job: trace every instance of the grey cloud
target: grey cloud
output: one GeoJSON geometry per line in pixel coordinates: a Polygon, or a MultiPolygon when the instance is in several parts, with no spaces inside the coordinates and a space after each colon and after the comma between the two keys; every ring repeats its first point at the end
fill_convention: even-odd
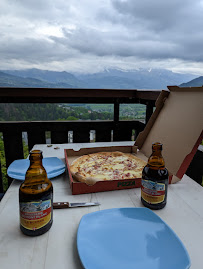
{"type": "Polygon", "coordinates": [[[45,0],[41,1],[41,0],[28,1],[26,0],[16,0],[14,1],[18,4],[16,5],[23,7],[25,9],[29,9],[34,10],[34,9],[38,10],[45,9],[50,9],[50,7],[54,6],[54,2],[53,1],[45,0]]]}
{"type": "Polygon", "coordinates": [[[173,58],[188,60],[194,60],[203,61],[203,56],[201,52],[202,50],[200,45],[200,40],[198,40],[197,45],[195,40],[185,43],[184,40],[180,40],[177,43],[174,38],[168,39],[166,34],[161,37],[163,38],[158,38],[154,37],[149,34],[148,39],[146,33],[141,40],[141,38],[133,35],[133,32],[117,32],[109,31],[105,32],[100,32],[94,29],[80,28],[81,29],[73,30],[71,33],[64,30],[64,38],[54,38],[55,41],[61,43],[65,46],[71,47],[78,50],[82,54],[89,54],[97,56],[106,56],[127,57],[131,57],[133,56],[142,59],[175,59],[173,58]],[[192,48],[196,48],[196,50],[192,50],[192,48]]]}
{"type": "Polygon", "coordinates": [[[54,23],[52,22],[57,22],[61,21],[68,16],[70,16],[70,10],[71,6],[69,5],[68,1],[59,0],[55,1],[43,0],[33,0],[35,1],[19,0],[14,1],[0,0],[3,1],[2,6],[3,6],[2,11],[0,9],[0,14],[4,15],[5,13],[8,16],[16,17],[29,20],[29,22],[42,22],[44,21],[54,23]]]}
{"type": "Polygon", "coordinates": [[[134,28],[135,32],[141,30],[145,32],[149,31],[155,34],[162,35],[166,33],[171,36],[178,37],[178,35],[190,35],[191,38],[196,31],[200,33],[203,26],[203,21],[202,17],[203,9],[203,2],[199,0],[189,0],[181,1],[173,0],[169,1],[155,0],[142,0],[144,1],[132,0],[125,1],[117,0],[112,0],[112,5],[115,11],[118,15],[117,17],[115,12],[112,21],[108,15],[107,17],[111,22],[115,21],[115,16],[118,18],[116,22],[124,26],[128,29],[134,28]]]}
{"type": "Polygon", "coordinates": [[[155,30],[161,30],[167,27],[167,28],[172,27],[185,17],[185,15],[190,15],[189,10],[195,6],[195,4],[199,4],[199,1],[195,0],[188,0],[182,1],[172,0],[168,1],[156,0],[150,1],[152,0],[141,0],[143,1],[135,0],[122,1],[120,0],[112,0],[112,4],[115,9],[120,14],[124,15],[126,18],[133,19],[134,23],[143,23],[148,27],[155,30]]]}
{"type": "MultiPolygon", "coordinates": [[[[0,0],[4,3],[0,11],[2,23],[0,26],[0,58],[5,61],[15,59],[19,61],[27,61],[27,63],[47,63],[56,61],[62,64],[70,59],[87,59],[91,59],[92,62],[104,59],[110,62],[112,58],[121,62],[134,61],[162,61],[163,63],[174,59],[182,61],[190,61],[203,62],[203,54],[202,50],[203,38],[202,30],[203,26],[203,3],[199,0],[152,0],[120,0],[98,1],[97,4],[93,1],[88,0],[75,4],[74,0],[43,1],[39,0],[32,1],[20,0],[13,1],[5,0],[0,0]],[[46,27],[57,26],[63,33],[63,37],[55,36],[48,36],[49,31],[46,32],[46,27]],[[45,29],[40,32],[40,26],[45,29]]],[[[55,33],[50,31],[50,35],[55,33]]]]}
{"type": "Polygon", "coordinates": [[[161,59],[175,59],[203,61],[203,54],[202,50],[203,38],[202,32],[203,24],[203,19],[202,15],[203,11],[203,2],[195,0],[178,1],[174,0],[169,1],[155,0],[154,1],[148,0],[139,1],[135,0],[122,1],[120,0],[112,0],[112,5],[115,11],[111,13],[104,9],[103,14],[99,11],[99,18],[101,21],[108,20],[111,24],[122,27],[121,29],[120,36],[121,44],[124,38],[123,32],[128,32],[133,38],[134,47],[140,47],[139,49],[135,48],[131,50],[132,54],[138,57],[145,57],[161,59]]]}
{"type": "Polygon", "coordinates": [[[72,57],[72,51],[66,47],[65,47],[58,43],[48,41],[48,40],[43,39],[39,39],[37,40],[33,38],[26,38],[17,40],[8,39],[10,40],[4,39],[4,41],[0,43],[0,58],[3,60],[12,60],[12,59],[25,61],[33,63],[41,63],[55,61],[62,61],[71,57],[72,57]]]}

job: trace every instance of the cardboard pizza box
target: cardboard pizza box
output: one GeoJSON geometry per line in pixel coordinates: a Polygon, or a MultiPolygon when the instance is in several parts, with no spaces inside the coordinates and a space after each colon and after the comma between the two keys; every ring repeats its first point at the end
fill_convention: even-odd
{"type": "Polygon", "coordinates": [[[125,153],[129,153],[134,154],[138,157],[146,161],[147,161],[147,157],[141,152],[138,152],[136,146],[111,146],[109,147],[101,147],[87,148],[83,148],[78,151],[74,151],[73,149],[65,149],[65,156],[69,177],[72,194],[93,193],[93,192],[108,191],[116,190],[133,188],[140,187],[141,185],[141,178],[127,179],[114,180],[108,181],[99,181],[97,182],[93,185],[89,185],[85,183],[76,181],[72,176],[70,172],[70,168],[69,167],[73,161],[77,158],[86,154],[88,154],[100,152],[110,152],[119,151],[125,153]]]}
{"type": "Polygon", "coordinates": [[[186,171],[203,137],[202,125],[203,121],[203,87],[180,88],[177,86],[168,86],[169,91],[162,90],[156,102],[156,108],[145,128],[138,136],[134,146],[125,146],[88,148],[84,148],[77,151],[70,149],[65,149],[65,156],[69,177],[72,194],[90,193],[103,191],[118,190],[123,189],[136,188],[141,186],[141,178],[115,180],[109,181],[101,181],[97,182],[93,185],[87,185],[86,183],[78,182],[72,178],[69,167],[73,160],[82,155],[104,151],[110,152],[117,151],[134,154],[138,157],[146,161],[152,152],[152,142],[161,142],[163,145],[163,156],[165,160],[166,166],[169,172],[169,183],[174,183],[180,180],[186,171]]]}
{"type": "Polygon", "coordinates": [[[163,144],[163,155],[168,171],[174,176],[170,178],[170,183],[175,183],[181,179],[186,171],[203,138],[203,87],[197,87],[181,88],[177,86],[168,86],[170,93],[167,98],[160,98],[159,100],[161,103],[155,111],[149,121],[144,131],[138,135],[135,143],[145,156],[149,157],[151,153],[151,147],[152,143],[158,141],[163,144]],[[159,109],[161,105],[163,109],[159,109]]]}

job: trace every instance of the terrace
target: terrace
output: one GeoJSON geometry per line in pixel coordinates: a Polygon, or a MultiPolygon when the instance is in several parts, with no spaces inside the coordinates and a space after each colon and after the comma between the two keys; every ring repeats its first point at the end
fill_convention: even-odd
{"type": "MultiPolygon", "coordinates": [[[[73,103],[113,104],[114,108],[114,117],[112,121],[95,120],[61,121],[35,121],[31,122],[17,121],[0,122],[0,131],[3,135],[6,164],[6,168],[16,159],[24,159],[22,136],[23,131],[27,133],[28,145],[30,151],[35,144],[46,144],[46,133],[48,130],[51,134],[51,143],[67,143],[71,141],[67,138],[70,131],[73,135],[72,143],[77,143],[90,142],[90,131],[95,130],[95,142],[126,141],[136,140],[137,135],[143,130],[153,112],[156,100],[160,93],[160,90],[143,90],[89,89],[72,89],[34,88],[14,88],[0,87],[0,103],[73,103]],[[119,117],[120,104],[144,104],[146,107],[146,114],[145,123],[138,120],[122,121],[119,117]]],[[[188,174],[201,184],[201,171],[200,159],[202,159],[202,153],[200,148],[196,155],[188,170],[188,174]]],[[[0,193],[4,193],[2,177],[0,172],[0,193]]],[[[8,187],[11,183],[12,179],[8,177],[8,187]]]]}
{"type": "MultiPolygon", "coordinates": [[[[24,158],[22,135],[23,131],[27,133],[29,149],[42,149],[44,157],[57,157],[64,160],[64,149],[75,149],[79,147],[116,146],[132,146],[137,136],[144,128],[147,122],[153,118],[152,114],[160,91],[136,90],[70,89],[60,89],[6,88],[1,87],[0,92],[0,103],[80,103],[113,104],[114,108],[114,119],[106,121],[72,121],[0,122],[0,131],[3,135],[6,163],[7,168],[13,160],[24,158]],[[146,114],[145,123],[138,120],[123,121],[119,119],[120,104],[137,104],[137,103],[146,105],[146,114]],[[46,147],[46,134],[48,130],[51,134],[51,143],[60,147],[57,151],[52,147],[46,147]],[[90,143],[90,132],[95,131],[95,143],[90,143]],[[73,132],[73,143],[69,143],[68,132],[73,132]]],[[[0,233],[0,259],[2,268],[13,268],[16,264],[18,268],[69,268],[82,269],[76,245],[77,231],[80,221],[86,214],[117,208],[131,208],[134,212],[138,209],[143,207],[140,201],[140,188],[82,194],[83,195],[72,195],[66,172],[51,181],[54,188],[54,201],[85,202],[99,201],[100,206],[75,208],[60,210],[54,210],[54,223],[50,231],[42,236],[29,239],[21,234],[18,225],[19,214],[18,197],[19,181],[8,178],[9,187],[0,203],[1,224],[0,233]]],[[[184,175],[182,180],[178,183],[169,185],[167,206],[155,213],[169,225],[184,243],[191,259],[192,269],[200,269],[202,262],[201,252],[203,220],[201,207],[203,200],[203,188],[191,179],[196,171],[201,175],[201,163],[202,153],[199,149],[189,168],[188,175],[184,175]]],[[[160,239],[164,229],[161,229],[160,237],[149,236],[149,245],[146,245],[152,256],[147,257],[157,264],[158,268],[164,268],[162,259],[158,257],[160,249],[160,239]],[[152,245],[158,242],[159,250],[155,256],[152,245]]],[[[164,245],[162,249],[166,249],[171,261],[181,261],[181,256],[177,254],[176,249],[172,243],[170,251],[164,240],[164,245]]],[[[0,192],[4,192],[1,177],[0,179],[0,192]]],[[[181,262],[190,263],[185,255],[181,262]]],[[[136,248],[137,244],[137,239],[133,239],[136,248]]],[[[160,112],[157,108],[154,114],[160,112]]],[[[129,237],[133,236],[135,229],[129,237]]],[[[177,268],[190,268],[182,267],[177,268]]]]}
{"type": "MultiPolygon", "coordinates": [[[[96,135],[95,142],[122,141],[130,141],[136,138],[139,132],[143,130],[151,115],[155,106],[155,102],[161,91],[140,90],[90,89],[70,89],[36,88],[12,88],[0,87],[0,103],[83,103],[106,104],[113,104],[114,108],[114,117],[112,121],[93,121],[89,120],[83,121],[68,121],[24,122],[20,121],[16,122],[0,122],[0,130],[3,134],[4,146],[6,162],[6,168],[16,159],[24,159],[22,136],[23,131],[27,133],[29,151],[36,144],[46,144],[46,137],[45,135],[48,130],[51,134],[51,143],[68,143],[68,133],[73,131],[73,143],[90,142],[90,131],[94,130],[96,135]],[[146,114],[145,123],[138,120],[122,121],[119,118],[119,108],[121,104],[139,104],[137,103],[146,105],[146,114]],[[134,131],[134,135],[132,139],[132,131],[134,131]]],[[[0,178],[0,192],[4,193],[2,178],[0,178]]],[[[8,178],[8,185],[11,185],[12,179],[8,178]]]]}

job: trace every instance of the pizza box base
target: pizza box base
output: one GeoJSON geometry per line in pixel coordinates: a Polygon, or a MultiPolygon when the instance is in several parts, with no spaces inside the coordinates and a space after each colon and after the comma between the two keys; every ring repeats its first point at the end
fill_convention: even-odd
{"type": "Polygon", "coordinates": [[[74,160],[79,157],[83,155],[88,154],[100,152],[110,152],[119,151],[125,153],[131,153],[137,157],[147,162],[148,159],[142,152],[138,151],[136,146],[113,146],[109,147],[83,148],[78,151],[74,151],[73,149],[65,149],[65,156],[69,177],[71,190],[73,195],[79,194],[99,192],[105,191],[109,191],[126,189],[137,188],[141,186],[141,178],[125,179],[106,181],[99,181],[97,182],[93,185],[88,185],[85,183],[74,180],[70,172],[70,168],[69,167],[74,160]]]}

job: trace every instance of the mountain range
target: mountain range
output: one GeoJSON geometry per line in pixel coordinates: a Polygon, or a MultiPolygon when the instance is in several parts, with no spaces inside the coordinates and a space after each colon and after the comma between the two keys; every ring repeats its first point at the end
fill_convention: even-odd
{"type": "Polygon", "coordinates": [[[189,81],[195,78],[195,75],[187,74],[183,74],[175,73],[171,71],[163,69],[145,69],[141,68],[136,70],[127,71],[115,69],[107,69],[102,72],[93,74],[78,75],[78,78],[86,82],[89,88],[93,88],[100,84],[104,88],[109,88],[110,85],[112,89],[113,88],[118,88],[123,89],[121,88],[132,89],[167,89],[167,86],[172,85],[178,85],[185,82],[189,81]]]}
{"type": "Polygon", "coordinates": [[[182,87],[199,87],[203,86],[203,76],[201,76],[199,77],[194,79],[186,83],[183,83],[179,86],[182,87]]]}
{"type": "Polygon", "coordinates": [[[34,77],[24,77],[16,75],[8,74],[10,73],[2,72],[0,70],[0,86],[5,87],[34,87],[38,88],[42,87],[47,88],[54,88],[67,87],[71,87],[71,85],[67,83],[54,83],[47,81],[41,80],[34,77]]]}
{"type": "Polygon", "coordinates": [[[34,87],[63,88],[92,88],[115,89],[167,89],[167,86],[172,85],[180,85],[186,87],[188,81],[194,81],[198,84],[199,83],[203,84],[200,78],[192,74],[182,74],[163,69],[147,69],[140,68],[140,69],[127,71],[119,69],[107,69],[99,73],[87,74],[71,73],[64,71],[62,72],[36,69],[14,70],[4,70],[0,71],[0,86],[11,87],[34,87]]]}

